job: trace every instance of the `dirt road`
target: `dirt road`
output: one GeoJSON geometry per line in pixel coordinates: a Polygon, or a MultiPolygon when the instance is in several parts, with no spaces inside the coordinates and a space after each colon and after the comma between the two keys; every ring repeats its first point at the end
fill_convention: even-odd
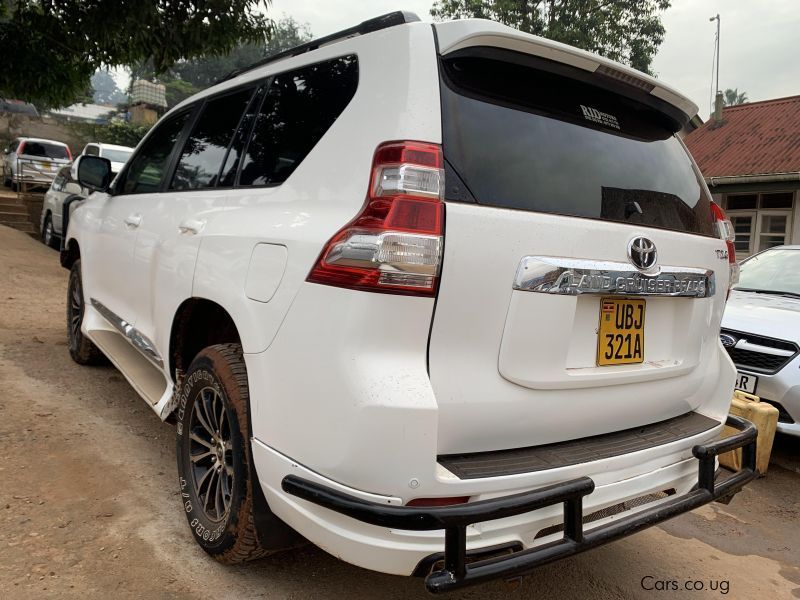
{"type": "MultiPolygon", "coordinates": [[[[311,546],[235,568],[218,565],[194,545],[178,502],[173,427],[161,422],[112,367],[87,368],[71,363],[66,349],[64,307],[67,272],[59,267],[57,253],[21,233],[0,226],[0,527],[0,598],[370,598],[391,599],[427,597],[420,580],[382,575],[348,565],[311,546]]],[[[780,438],[769,476],[746,489],[728,506],[712,505],[622,541],[547,567],[524,579],[512,598],[766,598],[800,598],[800,443],[780,438]]],[[[512,591],[508,584],[497,582],[450,596],[454,598],[507,598],[512,591]]]]}

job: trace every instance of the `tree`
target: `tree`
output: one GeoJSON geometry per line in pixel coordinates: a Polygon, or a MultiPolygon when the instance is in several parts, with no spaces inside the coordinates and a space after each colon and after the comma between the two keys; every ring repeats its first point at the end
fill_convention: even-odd
{"type": "Polygon", "coordinates": [[[113,77],[107,70],[99,70],[91,77],[91,84],[93,91],[93,102],[100,104],[111,104],[116,105],[126,101],[126,95],[119,88],[113,77]]]}
{"type": "Polygon", "coordinates": [[[208,55],[186,60],[180,61],[170,68],[170,74],[181,79],[199,89],[203,89],[212,85],[226,76],[233,71],[247,67],[262,59],[310,40],[312,36],[308,24],[298,24],[293,18],[284,16],[275,23],[267,44],[252,43],[239,45],[234,48],[228,53],[220,55],[208,55]]]}
{"type": "Polygon", "coordinates": [[[202,56],[177,62],[163,73],[157,74],[151,61],[137,64],[130,68],[131,80],[145,79],[165,84],[168,107],[170,108],[191,95],[216,83],[233,71],[247,67],[266,57],[310,40],[312,36],[308,24],[298,24],[293,18],[284,16],[274,23],[268,43],[248,43],[238,45],[226,54],[202,56]]]}
{"type": "Polygon", "coordinates": [[[269,0],[131,0],[121,3],[117,0],[13,0],[4,0],[0,5],[0,53],[7,68],[0,69],[0,96],[23,99],[40,105],[60,106],[72,103],[98,68],[132,64],[151,59],[156,72],[161,72],[180,59],[206,54],[227,52],[244,42],[266,42],[272,21],[257,9],[268,6],[269,0]]]}
{"type": "Polygon", "coordinates": [[[748,100],[746,92],[739,93],[737,88],[732,89],[725,89],[723,101],[725,106],[733,106],[743,104],[749,101],[748,100]]]}
{"type": "Polygon", "coordinates": [[[660,12],[670,7],[670,0],[436,0],[430,12],[435,19],[476,17],[492,19],[523,31],[581,48],[627,64],[638,70],[650,73],[651,63],[664,37],[665,30],[660,20],[660,12]]]}

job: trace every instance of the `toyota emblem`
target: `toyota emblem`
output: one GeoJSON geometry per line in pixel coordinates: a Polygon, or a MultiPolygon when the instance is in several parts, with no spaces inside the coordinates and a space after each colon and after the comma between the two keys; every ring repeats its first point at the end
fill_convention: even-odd
{"type": "Polygon", "coordinates": [[[644,271],[650,270],[656,265],[657,259],[657,252],[655,244],[649,239],[645,237],[636,237],[629,242],[628,249],[628,257],[631,263],[638,269],[644,271]]]}

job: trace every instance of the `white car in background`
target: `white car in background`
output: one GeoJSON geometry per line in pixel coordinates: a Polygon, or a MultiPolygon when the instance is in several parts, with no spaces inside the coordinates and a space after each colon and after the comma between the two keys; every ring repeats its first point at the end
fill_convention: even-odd
{"type": "MultiPolygon", "coordinates": [[[[50,187],[44,196],[40,223],[41,239],[43,243],[53,248],[58,248],[62,231],[63,207],[64,203],[70,196],[77,195],[85,198],[90,192],[79,184],[76,180],[71,166],[65,166],[59,171],[50,187]]],[[[74,210],[78,205],[72,205],[70,211],[74,210]]]]}
{"type": "Polygon", "coordinates": [[[739,282],[730,293],[723,319],[720,339],[738,369],[736,388],[759,396],[779,409],[778,431],[800,437],[800,245],[774,247],[742,261],[739,282]]]}
{"type": "Polygon", "coordinates": [[[39,184],[43,186],[49,186],[60,169],[72,161],[72,155],[68,146],[64,143],[52,140],[36,138],[21,137],[13,140],[4,151],[3,164],[3,174],[4,184],[16,191],[20,183],[39,184]]]}
{"type": "Polygon", "coordinates": [[[126,146],[101,143],[89,143],[84,148],[80,155],[99,156],[103,158],[107,158],[111,163],[112,174],[119,173],[133,152],[134,148],[126,146]]]}

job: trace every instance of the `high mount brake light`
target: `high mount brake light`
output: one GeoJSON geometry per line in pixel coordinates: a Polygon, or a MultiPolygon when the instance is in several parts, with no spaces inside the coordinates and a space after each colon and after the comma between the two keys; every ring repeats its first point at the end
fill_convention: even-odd
{"type": "Polygon", "coordinates": [[[734,240],[735,242],[735,232],[732,223],[726,216],[721,208],[716,203],[712,201],[710,205],[712,217],[717,227],[719,237],[726,242],[730,274],[729,281],[729,288],[738,282],[739,276],[739,264],[736,262],[734,240]]]}
{"type": "Polygon", "coordinates": [[[329,240],[307,278],[309,282],[366,291],[421,296],[435,296],[442,254],[444,207],[442,199],[444,187],[443,159],[440,145],[405,141],[385,143],[378,147],[374,156],[367,199],[360,213],[329,240]]]}

